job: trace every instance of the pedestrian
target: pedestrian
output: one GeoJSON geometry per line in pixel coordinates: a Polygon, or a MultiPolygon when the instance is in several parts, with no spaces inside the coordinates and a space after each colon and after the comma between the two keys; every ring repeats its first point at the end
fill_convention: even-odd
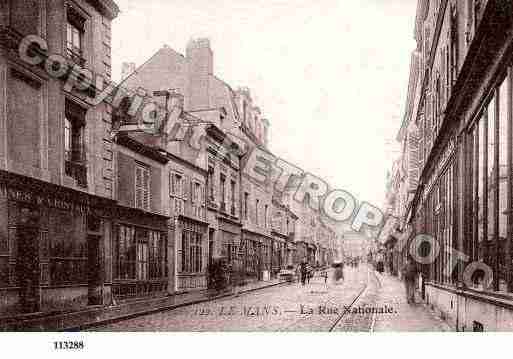
{"type": "Polygon", "coordinates": [[[321,277],[324,277],[324,282],[326,285],[328,276],[327,269],[324,269],[321,273],[321,277]]]}
{"type": "Polygon", "coordinates": [[[307,271],[306,278],[307,284],[309,284],[310,280],[313,275],[313,271],[311,266],[308,263],[307,265],[307,269],[306,273],[307,271]]]}
{"type": "Polygon", "coordinates": [[[411,304],[415,304],[415,296],[414,291],[416,279],[418,272],[417,268],[411,257],[408,257],[402,271],[403,276],[405,284],[406,294],[407,303],[411,304]]]}
{"type": "Polygon", "coordinates": [[[301,279],[301,283],[304,287],[306,279],[307,275],[307,265],[306,261],[302,261],[299,266],[299,268],[301,279]]]}

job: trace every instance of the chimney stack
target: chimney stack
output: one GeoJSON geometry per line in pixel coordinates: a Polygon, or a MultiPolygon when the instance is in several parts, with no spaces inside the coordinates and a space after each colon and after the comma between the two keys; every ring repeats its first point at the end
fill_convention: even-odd
{"type": "Polygon", "coordinates": [[[190,40],[187,46],[186,53],[186,57],[188,62],[189,82],[188,102],[191,110],[210,108],[211,105],[209,87],[210,89],[210,79],[213,74],[213,53],[210,44],[210,40],[205,38],[199,38],[201,39],[190,40]]]}

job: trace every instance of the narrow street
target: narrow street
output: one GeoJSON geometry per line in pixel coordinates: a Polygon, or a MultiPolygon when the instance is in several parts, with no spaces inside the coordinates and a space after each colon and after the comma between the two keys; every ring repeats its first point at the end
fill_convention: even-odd
{"type": "Polygon", "coordinates": [[[139,317],[92,329],[95,331],[240,331],[314,331],[318,332],[335,331],[362,332],[388,330],[439,331],[444,330],[443,324],[438,322],[422,305],[411,306],[405,303],[403,285],[395,279],[378,275],[364,264],[357,268],[345,267],[345,280],[339,283],[333,283],[330,276],[326,285],[323,278],[316,276],[305,287],[299,283],[287,284],[229,298],[139,317]],[[409,323],[411,318],[416,318],[415,325],[409,323]],[[387,286],[381,285],[386,280],[387,286]]]}

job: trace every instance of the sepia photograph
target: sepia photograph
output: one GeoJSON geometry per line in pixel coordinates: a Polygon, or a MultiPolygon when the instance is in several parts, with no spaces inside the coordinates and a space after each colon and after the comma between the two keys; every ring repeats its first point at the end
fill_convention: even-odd
{"type": "Polygon", "coordinates": [[[179,333],[245,333],[250,336],[265,333],[309,333],[298,342],[322,333],[334,333],[341,340],[351,333],[400,333],[513,332],[513,0],[38,0],[0,0],[0,332],[9,335],[56,333],[47,341],[50,351],[78,352],[87,347],[87,336],[126,333],[137,340],[149,332],[177,341],[179,333]]]}

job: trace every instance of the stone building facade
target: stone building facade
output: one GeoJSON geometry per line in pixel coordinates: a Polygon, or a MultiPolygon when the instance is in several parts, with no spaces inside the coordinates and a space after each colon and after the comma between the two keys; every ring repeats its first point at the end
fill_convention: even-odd
{"type": "MultiPolygon", "coordinates": [[[[419,0],[414,33],[417,44],[415,68],[410,77],[418,76],[416,90],[410,88],[407,108],[411,108],[409,121],[418,134],[418,149],[410,151],[418,160],[418,173],[409,173],[413,181],[418,181],[418,186],[413,186],[414,194],[404,209],[405,238],[411,240],[417,234],[430,234],[439,245],[440,251],[437,256],[426,247],[418,253],[431,259],[421,266],[421,292],[426,301],[436,306],[458,330],[511,330],[513,308],[511,304],[512,276],[511,246],[512,230],[511,204],[512,178],[511,160],[512,93],[513,1],[475,0],[457,1],[445,0],[431,1],[419,0]],[[490,287],[487,283],[483,263],[490,269],[494,276],[490,287]],[[469,263],[480,263],[480,270],[473,271],[469,263]],[[465,261],[459,259],[463,254],[469,259],[465,261]]],[[[405,248],[403,256],[409,254],[405,248]]]]}
{"type": "Polygon", "coordinates": [[[67,310],[110,301],[112,213],[114,194],[112,144],[109,137],[110,109],[106,103],[92,107],[87,100],[91,89],[69,88],[63,84],[80,69],[88,69],[95,75],[110,77],[110,52],[111,22],[120,11],[112,0],[93,1],[73,0],[48,1],[44,0],[18,1],[10,0],[0,2],[0,249],[0,313],[7,313],[67,310]],[[27,53],[34,61],[30,63],[21,57],[20,45],[27,34],[39,39],[40,46],[27,53]],[[59,56],[70,70],[53,77],[56,67],[43,66],[50,55],[59,56]]]}

